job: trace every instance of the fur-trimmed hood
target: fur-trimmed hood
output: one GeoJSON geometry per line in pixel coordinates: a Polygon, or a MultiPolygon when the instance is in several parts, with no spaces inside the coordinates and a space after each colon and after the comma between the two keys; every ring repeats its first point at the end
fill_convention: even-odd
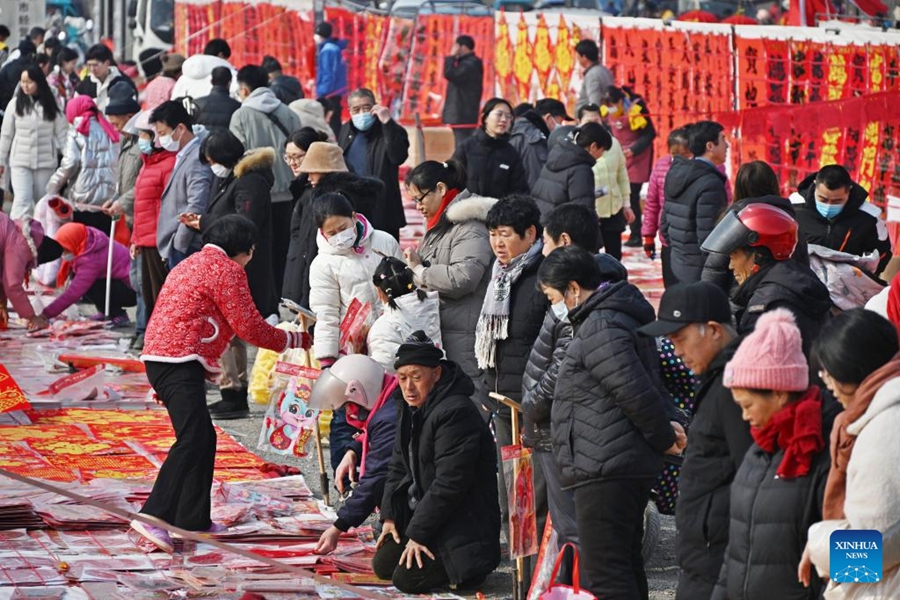
{"type": "Polygon", "coordinates": [[[275,163],[276,154],[274,149],[270,147],[262,147],[249,150],[246,152],[234,167],[234,174],[236,178],[242,177],[253,171],[266,171],[271,173],[275,163]]]}
{"type": "Polygon", "coordinates": [[[445,216],[448,222],[456,224],[471,220],[477,220],[482,222],[486,222],[488,212],[499,199],[476,195],[464,190],[450,203],[445,212],[445,216]]]}

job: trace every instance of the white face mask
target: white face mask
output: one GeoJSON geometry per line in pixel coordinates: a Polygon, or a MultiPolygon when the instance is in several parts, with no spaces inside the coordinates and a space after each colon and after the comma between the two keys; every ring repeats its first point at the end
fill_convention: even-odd
{"type": "Polygon", "coordinates": [[[568,321],[568,314],[569,310],[565,303],[564,299],[558,302],[551,305],[551,310],[553,314],[558,320],[563,322],[568,321]]]}
{"type": "Polygon", "coordinates": [[[352,248],[357,236],[357,229],[355,224],[351,227],[346,229],[332,236],[327,238],[328,243],[334,248],[338,250],[344,250],[352,248]]]}
{"type": "Polygon", "coordinates": [[[223,179],[229,176],[233,169],[231,169],[219,164],[213,164],[210,168],[215,176],[223,179]]]}
{"type": "Polygon", "coordinates": [[[177,152],[180,148],[180,140],[174,140],[171,134],[167,135],[160,136],[159,141],[161,147],[166,150],[172,152],[177,152]]]}
{"type": "Polygon", "coordinates": [[[320,44],[324,41],[324,38],[318,34],[314,34],[314,41],[317,45],[320,44]]]}

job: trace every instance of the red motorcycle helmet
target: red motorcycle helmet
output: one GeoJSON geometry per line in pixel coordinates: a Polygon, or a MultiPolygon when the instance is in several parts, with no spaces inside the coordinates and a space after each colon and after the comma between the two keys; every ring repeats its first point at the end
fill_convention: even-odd
{"type": "Polygon", "coordinates": [[[766,247],[775,259],[780,261],[790,259],[798,242],[798,224],[787,212],[767,204],[752,204],[737,212],[729,212],[709,235],[702,245],[702,251],[729,254],[742,247],[766,247]]]}

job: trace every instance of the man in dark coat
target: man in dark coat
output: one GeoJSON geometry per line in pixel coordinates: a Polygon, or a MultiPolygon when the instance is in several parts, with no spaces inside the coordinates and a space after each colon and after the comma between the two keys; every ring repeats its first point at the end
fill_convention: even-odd
{"type": "Polygon", "coordinates": [[[541,117],[534,109],[526,108],[521,114],[517,114],[509,138],[509,143],[518,153],[527,178],[528,188],[532,189],[548,159],[549,151],[548,140],[551,133],[547,125],[541,117]]]}
{"type": "Polygon", "coordinates": [[[109,100],[109,91],[116,83],[125,82],[137,93],[137,89],[133,81],[119,70],[115,63],[114,57],[111,50],[103,44],[95,44],[89,48],[85,54],[85,65],[88,69],[88,73],[76,89],[77,95],[87,95],[94,99],[97,107],[100,111],[104,111],[109,100]]]}
{"type": "Polygon", "coordinates": [[[668,240],[671,251],[671,272],[680,284],[700,281],[707,253],[701,251],[702,244],[715,227],[728,202],[725,186],[726,177],[716,168],[725,162],[728,145],[722,125],[711,121],[702,121],[692,126],[689,135],[689,147],[695,158],[689,160],[676,156],[666,177],[664,188],[665,201],[660,228],[663,238],[668,240]]]}
{"type": "Polygon", "coordinates": [[[240,102],[231,97],[230,90],[232,79],[231,68],[221,66],[214,68],[211,74],[212,89],[208,95],[194,100],[197,111],[194,122],[205,126],[210,132],[229,129],[232,115],[241,106],[240,102]]]}
{"type": "Polygon", "coordinates": [[[385,185],[384,201],[366,216],[375,228],[386,232],[399,240],[399,231],[406,223],[399,183],[399,167],[407,160],[409,153],[409,141],[407,131],[392,119],[388,109],[377,104],[373,92],[363,87],[349,94],[348,105],[352,120],[343,125],[338,142],[343,151],[347,166],[356,174],[380,179],[385,185]]]}
{"type": "Polygon", "coordinates": [[[444,77],[448,81],[443,113],[443,123],[452,126],[456,148],[476,131],[479,120],[479,111],[483,89],[483,80],[484,72],[482,60],[474,54],[475,42],[471,36],[462,35],[457,38],[450,55],[444,59],[444,77]]]}
{"type": "Polygon", "coordinates": [[[840,165],[828,165],[804,179],[798,187],[798,194],[792,196],[792,201],[796,202],[796,218],[807,242],[850,254],[860,256],[876,251],[881,255],[875,275],[879,275],[886,267],[892,256],[892,246],[880,208],[867,201],[868,192],[859,185],[853,182],[848,171],[840,165]]]}
{"type": "Polygon", "coordinates": [[[280,62],[275,58],[267,54],[263,59],[261,66],[267,73],[269,77],[269,87],[280,101],[288,105],[293,101],[304,98],[301,82],[295,77],[283,74],[280,62]]]}
{"type": "Polygon", "coordinates": [[[753,440],[729,389],[725,388],[722,381],[725,365],[732,357],[740,341],[732,327],[728,298],[722,290],[708,282],[672,285],[662,296],[658,320],[642,328],[640,333],[654,337],[666,336],[673,342],[676,353],[700,380],[695,393],[695,409],[689,432],[689,441],[679,479],[679,492],[676,510],[676,551],[680,570],[676,599],[710,598],[717,580],[728,541],[730,486],[736,472],[753,440]]]}
{"type": "Polygon", "coordinates": [[[391,581],[403,593],[416,594],[447,586],[464,587],[479,585],[500,563],[500,512],[497,499],[497,461],[492,434],[471,399],[475,386],[456,364],[442,359],[443,353],[420,330],[398,349],[395,367],[405,402],[399,403],[399,416],[395,442],[382,504],[383,529],[372,565],[377,577],[391,581]]]}

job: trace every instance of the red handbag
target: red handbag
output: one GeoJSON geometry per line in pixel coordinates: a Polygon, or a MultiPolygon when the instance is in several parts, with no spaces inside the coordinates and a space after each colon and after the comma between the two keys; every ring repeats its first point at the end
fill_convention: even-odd
{"type": "Polygon", "coordinates": [[[596,596],[580,588],[579,561],[578,549],[571,543],[566,543],[561,549],[556,561],[551,579],[551,586],[539,596],[540,600],[597,600],[596,596]],[[556,583],[556,579],[565,554],[565,547],[571,547],[573,554],[573,585],[570,586],[565,584],[556,583]]]}

